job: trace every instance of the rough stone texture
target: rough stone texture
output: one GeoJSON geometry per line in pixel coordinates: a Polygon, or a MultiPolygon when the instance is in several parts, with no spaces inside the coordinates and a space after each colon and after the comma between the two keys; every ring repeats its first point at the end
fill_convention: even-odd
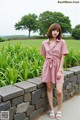
{"type": "Polygon", "coordinates": [[[69,94],[70,93],[72,92],[74,88],[72,87],[67,90],[69,94]]]}
{"type": "Polygon", "coordinates": [[[74,90],[69,93],[71,94],[69,95],[74,96],[75,90],[74,90]]]}
{"type": "Polygon", "coordinates": [[[13,118],[16,112],[16,107],[14,107],[16,106],[12,107],[6,111],[9,111],[9,119],[12,120],[13,120],[13,118]]]}
{"type": "Polygon", "coordinates": [[[50,110],[49,102],[48,104],[44,104],[43,108],[45,108],[43,110],[44,112],[50,110]]]}
{"type": "Polygon", "coordinates": [[[44,108],[42,107],[39,109],[34,111],[30,116],[30,120],[34,120],[35,117],[43,113],[44,108]]]}
{"type": "Polygon", "coordinates": [[[37,86],[35,84],[25,81],[17,83],[15,85],[23,89],[24,89],[25,93],[26,93],[36,90],[37,86]]]}
{"type": "Polygon", "coordinates": [[[79,74],[80,72],[80,66],[74,66],[76,67],[69,68],[67,69],[74,72],[74,74],[79,74]]]}
{"type": "Polygon", "coordinates": [[[36,103],[36,109],[38,109],[43,106],[43,105],[48,103],[48,100],[45,98],[40,98],[36,103]]]}
{"type": "Polygon", "coordinates": [[[39,100],[39,99],[41,95],[41,89],[37,89],[36,91],[32,92],[32,104],[36,104],[37,100],[39,100]]]}
{"type": "Polygon", "coordinates": [[[69,83],[70,82],[70,78],[66,78],[64,81],[63,87],[66,87],[69,83]]]}
{"type": "Polygon", "coordinates": [[[74,87],[75,86],[75,82],[73,80],[72,82],[72,87],[74,87]]]}
{"type": "Polygon", "coordinates": [[[21,97],[14,98],[12,101],[12,106],[18,105],[19,104],[23,102],[23,96],[19,96],[21,97]]]}
{"type": "Polygon", "coordinates": [[[66,89],[70,89],[72,86],[71,81],[66,87],[66,89]]]}
{"type": "Polygon", "coordinates": [[[77,76],[76,75],[72,75],[74,76],[70,77],[70,81],[72,81],[76,82],[77,80],[77,76]]]}
{"type": "Polygon", "coordinates": [[[69,92],[66,96],[66,100],[70,99],[70,95],[69,92]]]}
{"type": "Polygon", "coordinates": [[[29,79],[28,81],[37,85],[38,88],[44,87],[45,85],[45,83],[42,83],[41,78],[37,77],[38,78],[29,79]]]}
{"type": "Polygon", "coordinates": [[[0,104],[1,102],[1,96],[0,98],[0,104]]]}
{"type": "Polygon", "coordinates": [[[17,109],[16,113],[19,113],[26,112],[29,106],[29,102],[25,103],[22,103],[18,105],[17,104],[17,109]]]}
{"type": "Polygon", "coordinates": [[[64,90],[63,93],[64,96],[66,96],[68,92],[67,90],[64,90]]]}
{"type": "Polygon", "coordinates": [[[27,110],[26,115],[29,116],[30,116],[30,115],[35,109],[35,107],[31,105],[30,105],[27,110]]]}
{"type": "Polygon", "coordinates": [[[76,82],[79,84],[80,84],[80,74],[78,74],[78,77],[76,82]]]}
{"type": "Polygon", "coordinates": [[[65,97],[67,96],[63,96],[63,102],[65,102],[67,98],[65,97]]]}
{"type": "Polygon", "coordinates": [[[47,94],[46,89],[47,91],[46,87],[43,87],[41,90],[41,96],[42,98],[47,96],[47,94]]]}
{"type": "Polygon", "coordinates": [[[17,87],[10,85],[9,86],[5,86],[0,88],[0,96],[2,96],[3,101],[6,101],[16,97],[24,94],[24,91],[21,89],[17,87]]]}
{"type": "Polygon", "coordinates": [[[14,120],[25,120],[26,118],[26,117],[25,113],[17,113],[19,114],[14,115],[14,120]]]}
{"type": "Polygon", "coordinates": [[[0,111],[4,111],[10,108],[11,106],[11,102],[9,101],[5,102],[2,102],[0,105],[0,111]]]}
{"type": "Polygon", "coordinates": [[[24,95],[24,101],[27,102],[31,101],[31,93],[28,93],[24,95]]]}
{"type": "Polygon", "coordinates": [[[72,71],[64,71],[64,78],[70,77],[74,75],[74,72],[72,71]]]}

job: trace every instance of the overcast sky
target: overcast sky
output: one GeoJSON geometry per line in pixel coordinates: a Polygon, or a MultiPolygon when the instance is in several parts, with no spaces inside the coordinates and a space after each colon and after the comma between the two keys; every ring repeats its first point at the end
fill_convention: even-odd
{"type": "MultiPolygon", "coordinates": [[[[14,26],[16,22],[18,22],[22,16],[26,15],[30,13],[36,13],[34,14],[38,15],[43,12],[48,10],[49,11],[53,11],[54,13],[54,11],[63,13],[65,16],[69,16],[69,17],[71,21],[72,27],[75,27],[75,25],[80,24],[80,12],[79,14],[80,8],[80,3],[58,3],[58,1],[66,1],[66,0],[0,0],[0,35],[24,35],[28,34],[28,32],[24,30],[22,32],[21,30],[19,31],[15,30],[14,26]]],[[[72,0],[68,0],[67,1],[71,1],[72,0]]],[[[74,0],[77,1],[79,0],[74,0]]]]}

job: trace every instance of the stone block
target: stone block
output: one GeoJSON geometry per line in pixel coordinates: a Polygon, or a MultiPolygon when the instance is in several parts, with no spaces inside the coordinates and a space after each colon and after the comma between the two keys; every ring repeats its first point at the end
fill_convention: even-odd
{"type": "Polygon", "coordinates": [[[14,120],[25,120],[26,118],[26,117],[25,113],[17,113],[19,114],[14,115],[14,120]]]}
{"type": "Polygon", "coordinates": [[[64,81],[63,87],[66,87],[69,83],[70,82],[70,78],[66,78],[64,81]]]}
{"type": "Polygon", "coordinates": [[[34,120],[37,116],[42,114],[44,109],[42,106],[40,109],[34,111],[30,116],[30,120],[34,120]]]}
{"type": "Polygon", "coordinates": [[[17,109],[16,113],[19,113],[26,112],[29,106],[29,102],[26,103],[24,102],[22,103],[18,105],[17,104],[17,109]]]}
{"type": "Polygon", "coordinates": [[[22,96],[12,99],[12,106],[18,105],[19,104],[23,102],[23,96],[22,96]]]}
{"type": "Polygon", "coordinates": [[[28,83],[29,82],[36,84],[38,88],[44,87],[45,85],[46,84],[42,82],[40,77],[36,77],[32,79],[28,79],[28,83]]]}
{"type": "Polygon", "coordinates": [[[24,94],[24,101],[27,102],[31,101],[31,93],[26,93],[28,94],[24,94]]]}
{"type": "Polygon", "coordinates": [[[29,116],[30,116],[30,115],[35,109],[35,107],[31,105],[30,105],[27,110],[26,115],[29,116]]]}
{"type": "Polygon", "coordinates": [[[38,109],[44,105],[48,103],[48,102],[47,98],[40,98],[36,103],[36,109],[38,109]]]}
{"type": "Polygon", "coordinates": [[[80,72],[80,66],[74,66],[76,67],[68,68],[68,70],[74,72],[74,74],[79,74],[80,72]]]}
{"type": "Polygon", "coordinates": [[[76,82],[77,80],[77,76],[76,75],[72,75],[74,76],[70,77],[70,81],[72,82],[76,82]]]}
{"type": "Polygon", "coordinates": [[[25,90],[23,91],[26,93],[28,93],[32,91],[36,90],[37,87],[36,84],[35,84],[25,81],[17,83],[16,82],[15,86],[19,87],[25,90]]]}
{"type": "Polygon", "coordinates": [[[14,116],[16,112],[16,106],[12,107],[6,111],[9,111],[9,120],[13,120],[14,116]]]}
{"type": "Polygon", "coordinates": [[[66,87],[66,89],[70,89],[72,86],[71,81],[66,87]]]}
{"type": "Polygon", "coordinates": [[[3,101],[6,101],[16,97],[20,96],[24,94],[24,91],[20,88],[19,88],[15,86],[10,85],[2,87],[0,89],[0,96],[2,96],[3,101]]]}
{"type": "Polygon", "coordinates": [[[63,92],[63,96],[66,96],[68,92],[69,91],[65,90],[63,92]]]}
{"type": "Polygon", "coordinates": [[[41,89],[37,89],[36,91],[32,92],[32,99],[31,104],[36,104],[36,102],[40,99],[41,93],[41,89]]]}
{"type": "Polygon", "coordinates": [[[74,89],[71,93],[70,91],[70,96],[74,96],[75,92],[75,91],[74,89]]]}
{"type": "Polygon", "coordinates": [[[74,75],[74,72],[72,71],[66,70],[68,71],[64,71],[64,78],[70,77],[74,75]]]}
{"type": "Polygon", "coordinates": [[[41,95],[42,99],[43,97],[47,97],[47,91],[46,87],[43,87],[41,90],[41,95]]]}
{"type": "Polygon", "coordinates": [[[5,102],[2,102],[0,105],[0,111],[4,111],[10,108],[11,106],[11,102],[9,101],[5,102]]]}

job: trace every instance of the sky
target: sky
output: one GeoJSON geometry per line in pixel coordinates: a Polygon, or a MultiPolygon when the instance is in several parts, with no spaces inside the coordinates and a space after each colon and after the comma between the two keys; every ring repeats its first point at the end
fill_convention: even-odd
{"type": "MultiPolygon", "coordinates": [[[[24,15],[28,15],[29,13],[33,14],[34,12],[37,16],[41,15],[39,14],[48,10],[49,11],[56,12],[54,11],[59,12],[60,12],[64,14],[65,16],[69,16],[69,18],[71,21],[72,28],[73,28],[78,24],[80,24],[80,12],[79,14],[80,9],[80,2],[79,0],[75,0],[74,1],[78,1],[79,3],[58,3],[58,1],[67,1],[65,0],[0,0],[0,35],[28,35],[28,31],[24,30],[15,30],[15,26],[14,28],[15,23],[17,23],[24,15]]],[[[66,0],[69,1],[73,1],[73,0],[66,0]]]]}

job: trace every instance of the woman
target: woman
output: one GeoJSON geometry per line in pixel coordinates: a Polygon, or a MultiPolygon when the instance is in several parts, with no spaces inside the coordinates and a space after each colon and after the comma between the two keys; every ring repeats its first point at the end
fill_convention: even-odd
{"type": "Polygon", "coordinates": [[[64,58],[66,54],[67,56],[68,52],[67,46],[64,40],[62,39],[61,34],[61,28],[59,24],[57,23],[55,23],[51,25],[48,30],[47,34],[48,40],[43,41],[42,44],[40,51],[40,54],[44,56],[45,58],[45,59],[41,75],[41,78],[42,82],[46,83],[47,89],[47,95],[50,107],[50,117],[53,118],[60,119],[61,117],[61,109],[63,97],[63,93],[62,89],[63,91],[64,76],[64,72],[63,68],[64,58]],[[53,93],[52,85],[55,84],[56,84],[57,96],[58,106],[56,114],[55,114],[54,110],[53,101],[53,95],[52,91],[53,93]]]}

